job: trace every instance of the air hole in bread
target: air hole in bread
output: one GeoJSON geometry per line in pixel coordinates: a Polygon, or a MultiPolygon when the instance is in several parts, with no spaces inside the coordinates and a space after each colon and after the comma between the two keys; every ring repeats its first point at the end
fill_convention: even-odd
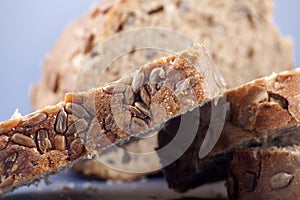
{"type": "Polygon", "coordinates": [[[255,28],[255,23],[253,17],[250,13],[247,13],[247,17],[250,27],[255,28]]]}
{"type": "Polygon", "coordinates": [[[134,14],[135,13],[129,13],[125,21],[120,23],[120,24],[117,29],[117,33],[118,32],[124,31],[122,30],[127,26],[133,25],[135,22],[136,18],[134,14]]]}
{"type": "Polygon", "coordinates": [[[268,92],[269,97],[269,101],[272,102],[278,103],[283,109],[288,109],[288,103],[287,99],[286,99],[282,96],[281,95],[270,92],[268,92]]]}
{"type": "Polygon", "coordinates": [[[248,51],[247,56],[249,57],[247,58],[252,58],[254,55],[254,49],[253,48],[249,48],[248,51]]]}
{"type": "Polygon", "coordinates": [[[51,85],[51,90],[52,88],[53,93],[57,93],[59,89],[60,81],[59,73],[58,75],[57,73],[52,76],[51,77],[52,80],[50,81],[51,85]]]}
{"type": "Polygon", "coordinates": [[[149,16],[150,15],[160,12],[162,12],[164,9],[163,5],[159,5],[159,6],[148,11],[149,16]]]}

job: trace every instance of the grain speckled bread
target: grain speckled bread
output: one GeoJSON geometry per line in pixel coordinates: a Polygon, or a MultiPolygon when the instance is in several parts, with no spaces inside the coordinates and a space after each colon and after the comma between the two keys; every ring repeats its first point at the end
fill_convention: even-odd
{"type": "Polygon", "coordinates": [[[300,158],[300,146],[289,146],[280,148],[276,147],[268,148],[252,148],[245,150],[238,151],[233,154],[233,158],[229,165],[229,169],[226,186],[228,191],[229,199],[236,200],[249,200],[256,199],[260,200],[267,199],[272,199],[277,200],[286,199],[295,200],[299,199],[300,170],[299,166],[300,158]]]}
{"type": "MultiPolygon", "coordinates": [[[[210,112],[203,112],[202,119],[199,128],[198,134],[189,149],[177,160],[164,169],[164,173],[170,187],[179,192],[183,192],[203,184],[226,179],[228,167],[235,151],[246,149],[252,147],[262,147],[283,146],[299,144],[300,140],[299,130],[300,114],[299,106],[300,96],[300,68],[293,71],[285,72],[258,79],[226,92],[226,98],[228,102],[228,117],[226,121],[220,137],[216,145],[208,155],[203,158],[199,158],[198,153],[203,139],[203,135],[207,132],[210,116],[210,112]]],[[[170,142],[176,133],[180,118],[170,121],[159,134],[159,145],[162,147],[170,142]]],[[[161,157],[163,163],[165,158],[161,157]]],[[[187,129],[182,131],[188,132],[187,129]]],[[[205,109],[204,105],[201,109],[205,109]]]]}
{"type": "MultiPolygon", "coordinates": [[[[92,48],[109,37],[118,33],[138,27],[162,27],[176,30],[190,37],[196,41],[203,42],[222,73],[227,84],[231,88],[261,76],[291,68],[292,64],[292,43],[290,39],[281,37],[273,22],[272,16],[273,12],[273,0],[257,0],[241,1],[229,0],[225,1],[211,0],[164,0],[160,1],[140,0],[115,0],[101,2],[93,7],[90,11],[79,19],[74,21],[64,32],[52,50],[46,57],[43,66],[43,75],[40,83],[33,88],[31,98],[35,110],[57,102],[62,99],[65,92],[72,91],[78,72],[89,52],[92,48]]],[[[116,80],[121,74],[135,66],[143,64],[148,60],[161,56],[164,52],[154,52],[145,50],[144,52],[133,52],[121,59],[120,63],[128,63],[124,68],[112,67],[107,71],[101,82],[116,80]]],[[[94,175],[104,178],[119,179],[128,179],[140,176],[136,174],[119,173],[94,160],[90,165],[86,163],[76,168],[87,174],[94,175]]],[[[139,163],[142,167],[151,169],[152,165],[156,166],[160,163],[153,161],[137,160],[133,163],[139,163]]],[[[137,142],[133,145],[123,147],[137,151],[143,151],[143,145],[137,142]]],[[[153,143],[153,148],[157,145],[154,137],[149,143],[153,143]]],[[[106,158],[115,157],[113,152],[112,155],[106,158]]]]}
{"type": "Polygon", "coordinates": [[[173,54],[145,65],[116,81],[85,92],[73,93],[67,93],[64,100],[57,104],[49,106],[23,117],[19,117],[0,123],[0,194],[10,191],[22,185],[27,185],[44,176],[71,165],[79,160],[101,154],[105,150],[114,144],[127,142],[131,137],[145,134],[158,129],[167,121],[219,96],[224,86],[215,80],[216,69],[205,64],[203,58],[206,54],[199,44],[179,53],[173,54]]]}

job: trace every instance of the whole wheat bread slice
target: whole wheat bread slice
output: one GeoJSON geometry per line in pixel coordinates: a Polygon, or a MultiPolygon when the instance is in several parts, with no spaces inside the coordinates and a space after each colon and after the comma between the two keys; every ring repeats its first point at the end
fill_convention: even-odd
{"type": "MultiPolygon", "coordinates": [[[[262,76],[288,69],[293,65],[292,58],[292,43],[290,39],[281,37],[273,21],[273,0],[254,0],[242,1],[228,0],[224,1],[212,0],[164,0],[160,1],[140,0],[115,0],[113,1],[103,1],[93,6],[90,11],[67,27],[51,52],[47,55],[43,65],[43,74],[40,83],[33,88],[31,97],[34,108],[38,109],[60,101],[66,92],[72,91],[79,70],[91,49],[109,37],[121,32],[140,27],[160,27],[174,29],[190,37],[196,41],[204,42],[230,88],[262,76]]],[[[125,72],[150,60],[157,58],[165,53],[151,50],[145,50],[131,53],[118,60],[106,73],[105,77],[101,81],[102,83],[116,80],[125,72]],[[120,69],[120,63],[129,63],[120,69]]],[[[102,178],[121,179],[130,179],[146,174],[121,173],[105,166],[95,159],[75,168],[85,173],[102,178]]],[[[139,165],[151,173],[159,165],[159,161],[132,159],[131,165],[139,165]]],[[[150,149],[144,149],[144,143],[135,142],[134,144],[123,147],[134,152],[144,152],[150,149]]],[[[121,153],[117,151],[106,155],[105,160],[111,160],[121,153]]],[[[156,145],[156,138],[143,140],[146,144],[152,143],[152,150],[156,145]]],[[[119,166],[123,165],[114,161],[119,166]]]]}
{"type": "MultiPolygon", "coordinates": [[[[299,128],[300,116],[299,103],[300,105],[300,69],[276,74],[256,80],[226,92],[226,97],[228,104],[228,115],[220,137],[216,145],[206,157],[200,159],[199,154],[200,147],[209,126],[211,114],[210,111],[211,106],[209,105],[200,108],[202,114],[197,136],[188,150],[176,161],[165,168],[164,173],[170,187],[179,192],[183,192],[200,185],[216,181],[223,180],[227,177],[228,166],[233,157],[233,153],[237,150],[247,149],[253,147],[283,146],[297,144],[300,142],[299,128]]],[[[170,142],[175,137],[180,122],[180,118],[175,118],[160,132],[159,139],[159,144],[161,148],[170,142]]],[[[161,159],[163,163],[166,157],[162,155],[161,159]]],[[[190,131],[187,129],[182,131],[190,131]]],[[[172,151],[179,151],[175,149],[172,151]]]]}
{"type": "Polygon", "coordinates": [[[209,68],[202,60],[205,53],[199,44],[179,53],[173,54],[148,64],[112,83],[84,92],[66,94],[65,100],[55,105],[49,106],[28,115],[0,123],[0,193],[4,193],[25,184],[29,184],[37,179],[71,165],[77,161],[99,155],[106,149],[115,144],[128,141],[131,137],[146,134],[163,126],[164,122],[206,102],[220,95],[223,86],[214,79],[216,73],[215,68],[209,68]]]}

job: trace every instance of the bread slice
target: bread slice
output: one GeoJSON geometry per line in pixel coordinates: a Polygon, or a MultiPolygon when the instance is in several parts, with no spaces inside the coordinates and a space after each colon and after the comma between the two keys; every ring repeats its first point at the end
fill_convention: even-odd
{"type": "MultiPolygon", "coordinates": [[[[176,161],[164,169],[165,176],[168,182],[169,186],[177,191],[182,192],[200,185],[207,183],[226,179],[229,162],[232,158],[233,154],[236,150],[245,149],[252,147],[269,146],[277,146],[299,144],[300,140],[299,130],[300,114],[299,110],[300,96],[300,87],[299,83],[300,79],[300,69],[295,70],[272,75],[268,77],[261,78],[226,92],[226,99],[228,103],[228,117],[220,137],[216,145],[206,157],[202,158],[198,156],[203,139],[208,130],[210,123],[210,118],[212,115],[210,105],[201,108],[201,124],[199,125],[198,134],[189,149],[176,161]]],[[[179,118],[172,120],[161,132],[159,136],[159,144],[161,148],[170,142],[177,132],[179,122],[179,118]]],[[[160,154],[163,163],[166,156],[160,154]]],[[[189,130],[181,130],[188,132],[189,130]]]]}
{"type": "MultiPolygon", "coordinates": [[[[292,58],[293,50],[290,38],[281,37],[273,22],[273,0],[255,0],[241,1],[229,0],[225,1],[197,0],[163,0],[159,1],[141,0],[107,0],[94,5],[90,11],[67,27],[51,52],[47,55],[43,65],[43,74],[40,83],[32,89],[31,100],[34,107],[36,109],[59,102],[66,92],[72,91],[78,72],[85,60],[91,49],[106,39],[118,33],[140,27],[160,27],[172,29],[182,33],[196,41],[203,42],[207,47],[211,56],[219,67],[227,84],[231,88],[256,78],[272,73],[290,69],[293,64],[292,58]]],[[[123,73],[137,66],[143,65],[149,60],[165,55],[165,51],[146,50],[140,51],[134,51],[116,61],[100,82],[104,83],[113,81],[120,77],[123,73]],[[123,63],[129,63],[125,66],[119,67],[123,63]]],[[[120,179],[130,179],[142,175],[124,173],[119,172],[105,166],[96,160],[76,168],[94,176],[97,175],[101,178],[120,179]]],[[[150,172],[158,166],[160,162],[133,159],[132,165],[140,167],[150,172]]],[[[134,152],[142,152],[149,151],[136,141],[135,143],[124,148],[134,152]]],[[[122,152],[114,151],[103,160],[111,160],[122,152]]],[[[156,146],[156,137],[145,141],[153,144],[152,149],[156,146]]]]}
{"type": "Polygon", "coordinates": [[[272,199],[276,200],[283,199],[291,199],[295,200],[299,198],[300,170],[299,171],[300,151],[299,145],[279,148],[275,147],[269,148],[253,148],[238,151],[233,154],[233,158],[229,165],[229,171],[227,179],[227,186],[229,198],[234,200],[237,199],[245,200],[249,199],[272,199]]]}
{"type": "Polygon", "coordinates": [[[86,92],[66,94],[65,100],[55,105],[47,107],[23,117],[13,119],[0,124],[1,149],[0,154],[0,173],[1,179],[0,192],[4,193],[24,184],[29,184],[33,181],[47,174],[71,165],[76,161],[98,155],[111,145],[121,142],[126,142],[126,139],[148,133],[159,128],[169,119],[179,115],[220,95],[223,86],[214,80],[214,69],[205,64],[203,66],[202,60],[205,53],[200,45],[195,45],[182,52],[165,57],[144,66],[115,82],[106,85],[86,92]]]}

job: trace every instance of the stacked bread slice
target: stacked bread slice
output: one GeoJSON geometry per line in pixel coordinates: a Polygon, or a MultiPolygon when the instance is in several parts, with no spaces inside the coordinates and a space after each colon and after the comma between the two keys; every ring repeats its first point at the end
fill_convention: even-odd
{"type": "MultiPolygon", "coordinates": [[[[179,31],[197,42],[203,42],[206,46],[209,53],[219,68],[229,88],[235,87],[256,78],[292,68],[292,43],[290,39],[281,37],[272,20],[273,4],[272,0],[252,0],[244,1],[228,0],[224,1],[212,0],[163,0],[159,1],[145,0],[105,0],[93,6],[91,10],[68,26],[52,50],[46,57],[43,66],[43,75],[40,83],[32,89],[32,104],[36,110],[48,105],[54,104],[62,100],[65,93],[72,91],[79,71],[92,49],[107,39],[119,33],[138,28],[149,27],[166,28],[179,31]]],[[[149,173],[154,173],[160,164],[157,159],[139,159],[131,158],[132,162],[128,164],[128,172],[134,166],[140,166],[141,171],[148,171],[143,173],[124,173],[106,166],[96,160],[90,160],[77,165],[76,169],[94,177],[109,179],[126,180],[143,176],[149,173]]],[[[100,81],[102,84],[116,80],[125,72],[131,69],[142,65],[165,54],[166,52],[145,49],[141,51],[133,51],[117,60],[106,72],[100,81]]],[[[138,140],[122,147],[127,150],[133,152],[150,152],[157,146],[156,137],[138,140]]],[[[115,158],[123,153],[119,151],[113,151],[102,157],[103,160],[112,162],[118,167],[124,165],[115,158]]]]}
{"type": "MultiPolygon", "coordinates": [[[[165,168],[165,175],[170,187],[180,192],[182,192],[203,184],[226,179],[230,198],[235,199],[295,199],[299,198],[299,192],[297,185],[299,182],[299,148],[292,145],[299,145],[300,139],[299,135],[300,131],[299,127],[300,115],[299,109],[300,91],[300,69],[285,72],[258,79],[226,92],[226,99],[229,105],[228,112],[228,117],[225,123],[222,133],[218,142],[207,156],[202,158],[198,156],[203,140],[204,136],[208,131],[210,121],[204,119],[210,119],[211,113],[205,111],[205,107],[201,108],[204,114],[202,122],[199,126],[198,133],[190,148],[175,162],[165,168]],[[277,147],[287,147],[285,148],[275,148],[277,147]]],[[[177,131],[177,127],[173,124],[179,124],[179,118],[175,118],[160,132],[159,141],[161,147],[170,142],[177,131]]]]}

